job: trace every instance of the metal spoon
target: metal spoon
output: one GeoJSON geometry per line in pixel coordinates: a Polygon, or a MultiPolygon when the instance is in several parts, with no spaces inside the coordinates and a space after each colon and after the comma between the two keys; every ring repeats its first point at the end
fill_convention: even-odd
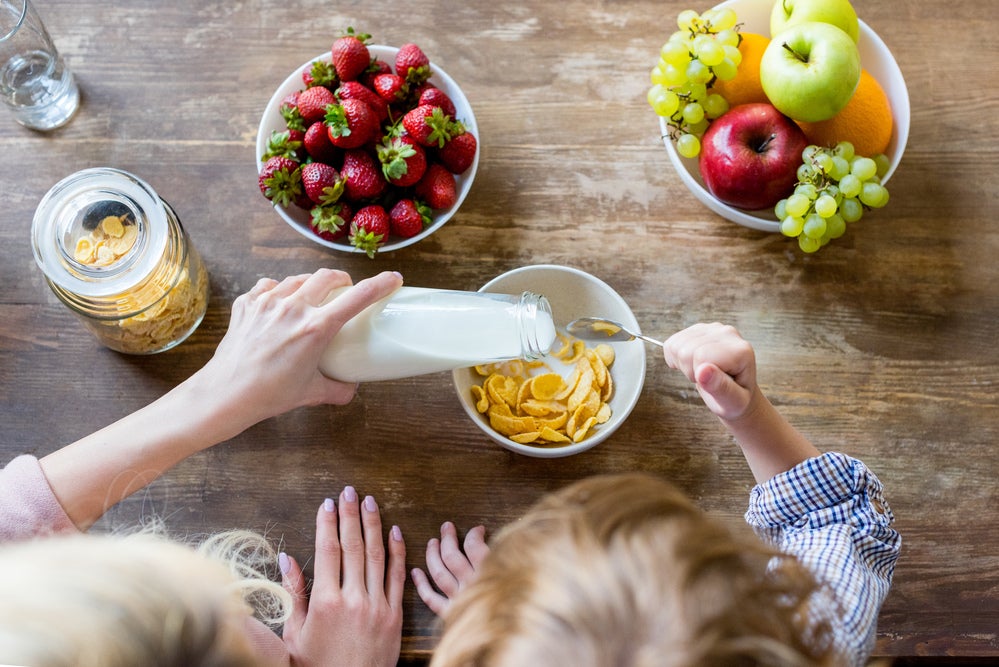
{"type": "Polygon", "coordinates": [[[565,329],[569,334],[581,339],[606,341],[631,341],[637,338],[656,345],[662,347],[664,343],[640,333],[628,330],[618,322],[602,318],[592,317],[583,317],[570,322],[565,329]]]}

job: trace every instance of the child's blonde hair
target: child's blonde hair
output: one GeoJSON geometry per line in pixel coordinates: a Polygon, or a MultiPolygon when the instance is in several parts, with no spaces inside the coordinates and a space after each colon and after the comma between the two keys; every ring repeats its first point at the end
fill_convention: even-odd
{"type": "Polygon", "coordinates": [[[0,663],[41,667],[121,667],[138,665],[172,667],[230,667],[259,664],[250,647],[245,629],[247,618],[255,613],[265,622],[280,624],[290,612],[290,595],[278,584],[269,580],[266,567],[273,567],[276,555],[264,536],[237,530],[211,537],[197,550],[171,540],[160,533],[146,531],[128,535],[99,535],[79,534],[45,537],[0,547],[0,663]]]}
{"type": "Polygon", "coordinates": [[[637,473],[591,477],[543,499],[524,516],[497,533],[477,579],[457,596],[444,618],[444,633],[430,665],[435,666],[519,667],[523,665],[609,666],[622,667],[688,665],[830,665],[828,626],[811,618],[808,601],[817,586],[812,576],[794,560],[763,545],[750,531],[740,535],[703,513],[675,487],[650,475],[637,473]]]}

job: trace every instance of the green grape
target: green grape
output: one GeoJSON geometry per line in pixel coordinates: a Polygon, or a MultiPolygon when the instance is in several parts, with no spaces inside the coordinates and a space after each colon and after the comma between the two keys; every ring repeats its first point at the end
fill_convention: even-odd
{"type": "Polygon", "coordinates": [[[804,219],[800,217],[788,215],[781,220],[780,230],[783,235],[790,237],[796,237],[801,234],[804,226],[804,219]]]}
{"type": "Polygon", "coordinates": [[[843,158],[849,162],[853,159],[855,152],[853,144],[847,141],[840,141],[833,149],[834,155],[843,158]]]}
{"type": "Polygon", "coordinates": [[[709,39],[701,44],[697,51],[697,58],[705,65],[709,67],[713,67],[723,61],[726,55],[723,47],[713,39],[709,39]]]}
{"type": "Polygon", "coordinates": [[[842,157],[834,154],[832,157],[832,166],[828,174],[835,180],[840,181],[845,175],[850,174],[850,162],[842,157]]]}
{"type": "Polygon", "coordinates": [[[846,223],[842,216],[838,214],[835,214],[826,219],[826,223],[827,227],[826,234],[830,239],[840,238],[846,231],[846,223]]]}
{"type": "Polygon", "coordinates": [[[665,74],[665,67],[668,66],[664,63],[660,62],[650,71],[650,82],[655,86],[661,86],[665,87],[669,85],[668,81],[665,74]]]}
{"type": "Polygon", "coordinates": [[[818,191],[815,185],[811,183],[802,183],[795,187],[795,194],[801,194],[807,197],[811,202],[818,198],[818,191]]]}
{"type": "Polygon", "coordinates": [[[803,229],[804,235],[814,239],[819,239],[826,232],[827,224],[825,219],[816,213],[811,213],[805,219],[803,229]]]}
{"type": "Polygon", "coordinates": [[[884,154],[879,154],[873,158],[877,166],[877,175],[882,178],[886,175],[890,168],[891,163],[888,157],[884,154]]]}
{"type": "Polygon", "coordinates": [[[705,83],[689,82],[685,89],[689,96],[693,100],[703,100],[707,95],[707,87],[705,83]]]}
{"type": "MultiPolygon", "coordinates": [[[[737,50],[740,40],[739,32],[733,28],[725,28],[718,31],[715,35],[715,39],[722,47],[731,47],[737,50]]],[[[725,53],[729,53],[728,48],[725,53]]]]}
{"type": "Polygon", "coordinates": [[[804,216],[808,211],[811,205],[811,198],[804,194],[796,192],[787,198],[785,208],[787,215],[798,217],[804,216]]]}
{"type": "Polygon", "coordinates": [[[687,82],[686,67],[678,67],[668,64],[662,68],[663,85],[674,87],[681,86],[687,82]]]}
{"type": "Polygon", "coordinates": [[[693,60],[688,63],[685,72],[688,80],[694,83],[705,84],[710,81],[713,75],[710,69],[706,64],[699,60],[693,60]]]}
{"type": "Polygon", "coordinates": [[[868,181],[877,175],[877,167],[874,160],[866,157],[856,157],[851,165],[851,173],[856,176],[862,181],[868,181]]]}
{"type": "Polygon", "coordinates": [[[738,63],[734,61],[731,58],[727,57],[720,62],[712,67],[714,74],[719,80],[726,81],[730,81],[736,77],[738,70],[738,63]]]}
{"type": "Polygon", "coordinates": [[[677,24],[680,29],[685,31],[689,30],[693,30],[700,21],[700,16],[696,11],[688,9],[680,12],[677,18],[677,24]]]}
{"type": "Polygon", "coordinates": [[[712,10],[713,13],[711,22],[713,30],[718,31],[728,30],[734,28],[738,20],[736,12],[730,8],[712,10]]]}
{"type": "Polygon", "coordinates": [[[722,115],[729,109],[729,105],[726,99],[721,95],[716,93],[712,93],[705,98],[702,104],[704,108],[705,114],[709,119],[713,119],[722,115]]]}
{"type": "Polygon", "coordinates": [[[814,157],[814,164],[823,172],[827,174],[831,173],[833,166],[833,159],[828,153],[822,152],[817,152],[814,157]]]}
{"type": "Polygon", "coordinates": [[[709,126],[710,122],[705,116],[699,122],[686,125],[688,132],[697,136],[702,136],[709,126]]]}
{"type": "Polygon", "coordinates": [[[648,98],[650,104],[657,115],[664,117],[670,117],[675,113],[679,105],[679,97],[672,91],[660,85],[650,87],[648,98]]]}
{"type": "Polygon", "coordinates": [[[705,116],[705,111],[701,104],[696,102],[690,102],[684,106],[682,113],[683,119],[686,123],[693,124],[699,123],[705,116]]]}
{"type": "Polygon", "coordinates": [[[859,198],[860,202],[867,206],[878,209],[886,191],[884,187],[879,184],[867,182],[863,186],[859,198]]]}
{"type": "Polygon", "coordinates": [[[700,142],[698,137],[688,133],[684,133],[676,140],[676,148],[678,153],[682,156],[688,158],[696,157],[700,152],[700,142]]]}
{"type": "Polygon", "coordinates": [[[672,40],[664,44],[660,52],[660,57],[664,63],[677,67],[685,67],[690,60],[690,56],[688,46],[679,40],[672,40]]]}
{"type": "Polygon", "coordinates": [[[786,198],[779,200],[775,206],[774,211],[775,215],[778,220],[782,220],[787,216],[786,209],[787,199],[786,198]]]}
{"type": "Polygon", "coordinates": [[[863,183],[858,177],[851,173],[846,173],[839,182],[839,188],[840,192],[844,197],[849,198],[859,196],[863,183]]]}
{"type": "Polygon", "coordinates": [[[851,223],[860,220],[863,215],[863,205],[855,198],[845,198],[840,206],[840,214],[844,221],[851,223]]]}
{"type": "Polygon", "coordinates": [[[797,177],[798,181],[803,183],[811,181],[815,176],[815,169],[807,162],[800,164],[797,170],[797,177]]]}
{"type": "Polygon", "coordinates": [[[809,237],[803,234],[798,237],[798,242],[801,250],[807,253],[815,253],[821,246],[820,240],[809,237]]]}
{"type": "Polygon", "coordinates": [[[814,206],[815,212],[824,219],[828,219],[837,212],[838,206],[834,197],[827,194],[821,194],[816,200],[814,206]]]}
{"type": "Polygon", "coordinates": [[[807,146],[803,149],[802,156],[802,160],[806,163],[810,163],[815,156],[821,149],[817,145],[812,144],[807,146]]]}

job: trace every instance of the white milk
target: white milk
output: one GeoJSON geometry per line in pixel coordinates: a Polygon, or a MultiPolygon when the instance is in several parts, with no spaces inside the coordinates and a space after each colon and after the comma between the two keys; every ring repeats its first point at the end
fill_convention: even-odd
{"type": "MultiPolygon", "coordinates": [[[[517,358],[540,358],[551,348],[556,338],[556,331],[548,302],[544,297],[525,292],[522,296],[431,289],[403,286],[388,297],[370,306],[345,324],[321,358],[319,369],[328,377],[351,382],[394,379],[517,358]]],[[[327,301],[334,299],[349,288],[342,288],[333,292],[327,301]]]]}

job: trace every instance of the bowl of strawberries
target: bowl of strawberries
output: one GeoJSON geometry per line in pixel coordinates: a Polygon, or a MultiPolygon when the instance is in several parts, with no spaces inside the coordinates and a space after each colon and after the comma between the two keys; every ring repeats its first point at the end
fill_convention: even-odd
{"type": "Polygon", "coordinates": [[[340,251],[375,255],[409,246],[429,236],[453,217],[471,188],[479,161],[478,130],[472,108],[460,87],[413,42],[397,47],[367,44],[370,36],[348,29],[335,39],[330,50],[301,65],[285,79],[269,100],[258,129],[256,147],[259,189],[284,221],[302,235],[319,244],[340,251]]]}

